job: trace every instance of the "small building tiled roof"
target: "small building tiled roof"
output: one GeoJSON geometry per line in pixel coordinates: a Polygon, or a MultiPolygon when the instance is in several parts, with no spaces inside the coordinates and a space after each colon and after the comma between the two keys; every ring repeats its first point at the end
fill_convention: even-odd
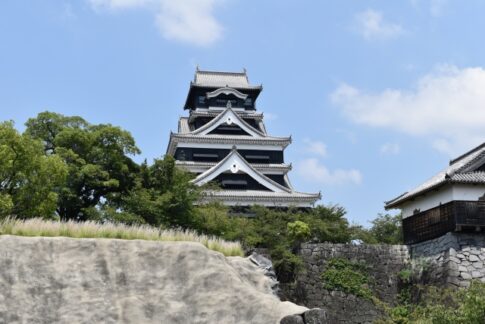
{"type": "Polygon", "coordinates": [[[405,202],[429,191],[450,183],[460,183],[481,184],[485,184],[485,170],[483,169],[485,164],[485,142],[455,159],[451,160],[449,166],[419,186],[385,203],[385,209],[395,208],[405,202]]]}

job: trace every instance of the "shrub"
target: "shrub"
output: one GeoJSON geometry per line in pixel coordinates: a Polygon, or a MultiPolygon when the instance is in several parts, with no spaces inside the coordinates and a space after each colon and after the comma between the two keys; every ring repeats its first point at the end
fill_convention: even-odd
{"type": "Polygon", "coordinates": [[[360,297],[367,299],[372,299],[373,293],[369,287],[370,279],[368,276],[368,269],[366,265],[362,263],[354,262],[341,258],[334,258],[329,260],[324,271],[321,276],[323,283],[323,287],[328,290],[337,290],[360,297]]]}
{"type": "Polygon", "coordinates": [[[309,226],[305,223],[297,220],[298,221],[288,223],[287,226],[287,230],[289,238],[289,239],[298,244],[304,241],[310,237],[311,233],[309,226]]]}
{"type": "Polygon", "coordinates": [[[407,323],[440,324],[481,324],[485,323],[485,284],[477,281],[473,281],[468,289],[454,289],[429,286],[425,287],[420,303],[412,304],[400,305],[386,310],[386,317],[378,320],[377,323],[407,323]]]}

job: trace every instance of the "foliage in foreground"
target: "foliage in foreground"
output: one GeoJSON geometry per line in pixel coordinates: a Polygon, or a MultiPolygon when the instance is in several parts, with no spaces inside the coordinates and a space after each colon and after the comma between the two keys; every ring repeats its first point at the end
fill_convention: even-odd
{"type": "Polygon", "coordinates": [[[429,324],[481,324],[485,323],[485,284],[474,280],[469,288],[456,290],[433,287],[429,287],[421,288],[424,290],[421,302],[417,304],[409,303],[404,303],[392,308],[387,309],[387,317],[378,321],[378,323],[383,324],[397,323],[398,324],[416,323],[429,324]]]}
{"type": "Polygon", "coordinates": [[[188,241],[201,243],[209,249],[222,253],[227,256],[243,256],[244,254],[240,244],[237,242],[229,242],[212,236],[202,235],[190,230],[160,229],[146,225],[134,225],[130,226],[122,224],[117,224],[109,223],[103,224],[91,221],[80,222],[68,221],[64,222],[54,221],[48,221],[37,218],[22,220],[10,218],[5,218],[0,223],[0,235],[36,236],[55,237],[59,236],[77,238],[107,238],[133,240],[137,239],[155,241],[188,241]]]}

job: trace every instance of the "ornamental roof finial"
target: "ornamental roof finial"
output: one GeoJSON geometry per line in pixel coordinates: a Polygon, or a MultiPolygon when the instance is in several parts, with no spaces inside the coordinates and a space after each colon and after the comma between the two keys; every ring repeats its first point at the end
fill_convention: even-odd
{"type": "Polygon", "coordinates": [[[232,105],[231,100],[228,100],[226,106],[226,108],[230,108],[228,109],[232,108],[232,105]]]}

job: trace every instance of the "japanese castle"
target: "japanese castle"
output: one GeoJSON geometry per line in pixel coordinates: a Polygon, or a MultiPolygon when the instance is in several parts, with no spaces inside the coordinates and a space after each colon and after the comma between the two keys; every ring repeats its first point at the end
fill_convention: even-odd
{"type": "Polygon", "coordinates": [[[284,163],[284,150],[291,142],[291,137],[276,137],[268,135],[263,120],[263,114],[256,111],[256,101],[262,90],[262,86],[250,84],[246,72],[226,72],[202,71],[197,68],[193,82],[191,82],[184,108],[188,113],[188,117],[181,117],[178,124],[178,133],[171,133],[167,153],[175,157],[176,165],[196,174],[192,181],[197,185],[201,186],[210,182],[217,184],[217,189],[205,189],[201,203],[217,201],[229,206],[244,207],[256,205],[285,208],[291,206],[303,208],[312,207],[320,197],[320,193],[305,193],[294,191],[287,174],[291,169],[291,164],[284,163]]]}

